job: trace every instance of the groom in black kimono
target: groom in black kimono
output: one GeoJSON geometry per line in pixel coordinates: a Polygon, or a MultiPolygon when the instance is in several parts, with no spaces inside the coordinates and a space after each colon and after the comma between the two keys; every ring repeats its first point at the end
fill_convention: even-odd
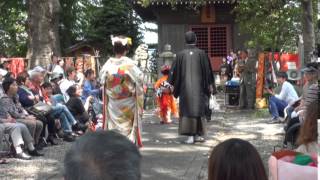
{"type": "Polygon", "coordinates": [[[179,129],[179,134],[189,136],[188,140],[184,142],[191,145],[195,142],[205,142],[204,136],[206,135],[206,123],[205,114],[208,98],[213,90],[214,79],[210,62],[206,53],[196,47],[196,34],[190,31],[185,34],[186,44],[186,48],[177,54],[176,61],[173,63],[168,82],[175,87],[173,93],[176,98],[179,97],[179,110],[180,114],[179,129]]]}

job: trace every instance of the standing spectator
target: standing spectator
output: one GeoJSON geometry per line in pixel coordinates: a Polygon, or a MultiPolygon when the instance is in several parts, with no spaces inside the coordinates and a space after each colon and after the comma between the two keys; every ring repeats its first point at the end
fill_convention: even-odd
{"type": "Polygon", "coordinates": [[[223,79],[223,82],[227,82],[226,81],[231,79],[232,75],[232,71],[229,64],[227,63],[226,58],[223,58],[222,61],[222,63],[220,67],[220,77],[222,81],[223,79]]]}
{"type": "Polygon", "coordinates": [[[209,159],[208,172],[208,180],[268,180],[264,167],[262,160],[254,146],[252,146],[249,142],[239,139],[229,139],[217,145],[213,150],[211,154],[209,159]]]}
{"type": "Polygon", "coordinates": [[[134,180],[140,180],[141,176],[140,167],[141,156],[136,146],[129,141],[125,136],[112,131],[99,131],[101,132],[89,133],[81,137],[73,144],[71,148],[66,154],[64,161],[64,168],[65,172],[64,179],[67,180],[134,180]]]}
{"type": "Polygon", "coordinates": [[[113,49],[116,57],[112,57],[103,65],[100,76],[105,88],[105,93],[104,95],[107,100],[104,106],[107,115],[104,120],[108,124],[104,124],[104,128],[109,130],[116,129],[129,138],[133,142],[142,147],[141,133],[140,130],[143,107],[143,96],[142,73],[138,67],[133,62],[130,58],[126,57],[131,42],[127,37],[112,37],[113,49]]]}
{"type": "Polygon", "coordinates": [[[188,136],[188,140],[184,142],[192,145],[195,141],[202,142],[206,140],[202,136],[206,135],[206,126],[205,111],[208,98],[213,90],[212,84],[214,83],[211,66],[208,57],[203,50],[198,49],[196,46],[196,34],[190,31],[186,33],[186,38],[187,48],[177,54],[177,57],[172,67],[168,82],[175,87],[173,93],[176,98],[179,97],[179,110],[180,114],[179,129],[179,134],[188,136]]]}
{"type": "Polygon", "coordinates": [[[78,85],[78,86],[82,88],[84,84],[85,78],[84,70],[84,66],[83,61],[78,61],[78,63],[76,65],[76,78],[75,80],[78,85]]]}
{"type": "Polygon", "coordinates": [[[57,63],[54,67],[52,71],[52,73],[56,73],[63,76],[64,78],[65,76],[64,65],[64,61],[63,59],[59,59],[58,58],[57,63]]]}
{"type": "Polygon", "coordinates": [[[51,76],[53,72],[54,68],[55,70],[55,66],[57,66],[58,62],[58,57],[53,55],[51,57],[51,62],[47,67],[47,69],[46,67],[49,76],[51,76]]]}
{"type": "Polygon", "coordinates": [[[252,59],[255,57],[250,56],[250,58],[248,58],[248,51],[242,51],[241,54],[241,60],[239,60],[239,62],[238,67],[241,74],[240,75],[240,109],[254,109],[256,92],[255,91],[256,77],[255,71],[256,73],[256,59],[252,59]]]}
{"type": "Polygon", "coordinates": [[[62,93],[64,97],[65,102],[67,102],[69,99],[69,97],[67,93],[66,94],[67,89],[71,86],[76,85],[75,78],[76,80],[76,72],[74,68],[75,67],[69,67],[66,71],[67,77],[66,79],[62,79],[59,86],[62,93]]]}
{"type": "MultiPolygon", "coordinates": [[[[38,145],[39,140],[43,127],[43,123],[35,118],[34,116],[28,114],[22,107],[17,98],[18,85],[17,84],[14,78],[8,78],[4,80],[2,84],[5,94],[0,100],[0,118],[6,119],[10,118],[14,118],[17,122],[22,122],[20,123],[26,124],[31,134],[32,135],[36,145],[38,145]]],[[[41,148],[40,146],[37,147],[41,148]]]]}

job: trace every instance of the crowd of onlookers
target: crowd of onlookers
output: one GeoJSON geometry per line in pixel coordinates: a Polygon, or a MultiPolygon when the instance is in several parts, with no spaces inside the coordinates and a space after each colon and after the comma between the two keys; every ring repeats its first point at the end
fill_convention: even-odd
{"type": "Polygon", "coordinates": [[[28,71],[19,72],[16,76],[7,69],[6,66],[2,66],[0,70],[0,135],[7,134],[8,142],[12,142],[11,146],[11,150],[15,157],[22,159],[29,159],[33,156],[42,156],[41,150],[50,144],[53,145],[58,145],[58,138],[70,142],[74,141],[77,136],[81,136],[87,129],[94,128],[101,111],[101,103],[100,99],[101,89],[97,86],[94,69],[87,69],[84,73],[75,70],[75,68],[71,66],[65,69],[63,65],[63,60],[58,60],[58,62],[51,65],[51,69],[46,69],[38,66],[28,71]]]}

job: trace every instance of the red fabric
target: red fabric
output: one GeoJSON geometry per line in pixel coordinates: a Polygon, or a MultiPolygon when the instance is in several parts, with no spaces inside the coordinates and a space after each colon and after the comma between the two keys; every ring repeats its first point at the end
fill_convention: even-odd
{"type": "Polygon", "coordinates": [[[45,102],[47,103],[51,103],[51,99],[49,95],[47,93],[43,93],[43,97],[45,102]]]}
{"type": "Polygon", "coordinates": [[[296,156],[297,154],[301,154],[300,153],[290,150],[280,150],[282,151],[278,151],[271,154],[275,157],[277,158],[275,159],[280,159],[284,157],[285,156],[296,156]]]}
{"type": "Polygon", "coordinates": [[[18,74],[24,71],[25,67],[24,60],[23,58],[10,58],[10,62],[11,62],[9,66],[10,72],[12,72],[14,75],[14,77],[17,77],[18,74]]]}
{"type": "Polygon", "coordinates": [[[139,127],[137,127],[137,145],[139,148],[143,147],[142,141],[141,134],[139,127]]]}
{"type": "MultiPolygon", "coordinates": [[[[163,93],[161,97],[157,97],[157,102],[160,109],[160,116],[165,122],[168,110],[171,110],[171,113],[175,115],[179,114],[178,113],[177,106],[176,106],[174,98],[172,94],[171,93],[169,94],[163,93]]],[[[160,87],[161,83],[167,80],[168,79],[168,75],[165,75],[159,79],[155,84],[155,89],[161,88],[160,87]]]]}

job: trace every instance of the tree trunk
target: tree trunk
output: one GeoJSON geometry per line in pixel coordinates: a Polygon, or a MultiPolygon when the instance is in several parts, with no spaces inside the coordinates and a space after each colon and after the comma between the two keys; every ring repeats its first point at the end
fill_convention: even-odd
{"type": "Polygon", "coordinates": [[[306,64],[310,62],[311,62],[312,54],[314,52],[315,46],[315,36],[313,24],[313,15],[312,0],[303,0],[301,1],[302,5],[302,12],[303,10],[302,18],[303,34],[304,54],[304,63],[306,64]]]}
{"type": "Polygon", "coordinates": [[[59,15],[61,7],[60,6],[59,0],[28,0],[27,4],[28,6],[28,24],[27,22],[28,30],[28,48],[27,57],[30,63],[28,67],[33,67],[38,65],[45,66],[49,64],[51,59],[51,53],[58,56],[61,54],[59,38],[59,15]]]}

